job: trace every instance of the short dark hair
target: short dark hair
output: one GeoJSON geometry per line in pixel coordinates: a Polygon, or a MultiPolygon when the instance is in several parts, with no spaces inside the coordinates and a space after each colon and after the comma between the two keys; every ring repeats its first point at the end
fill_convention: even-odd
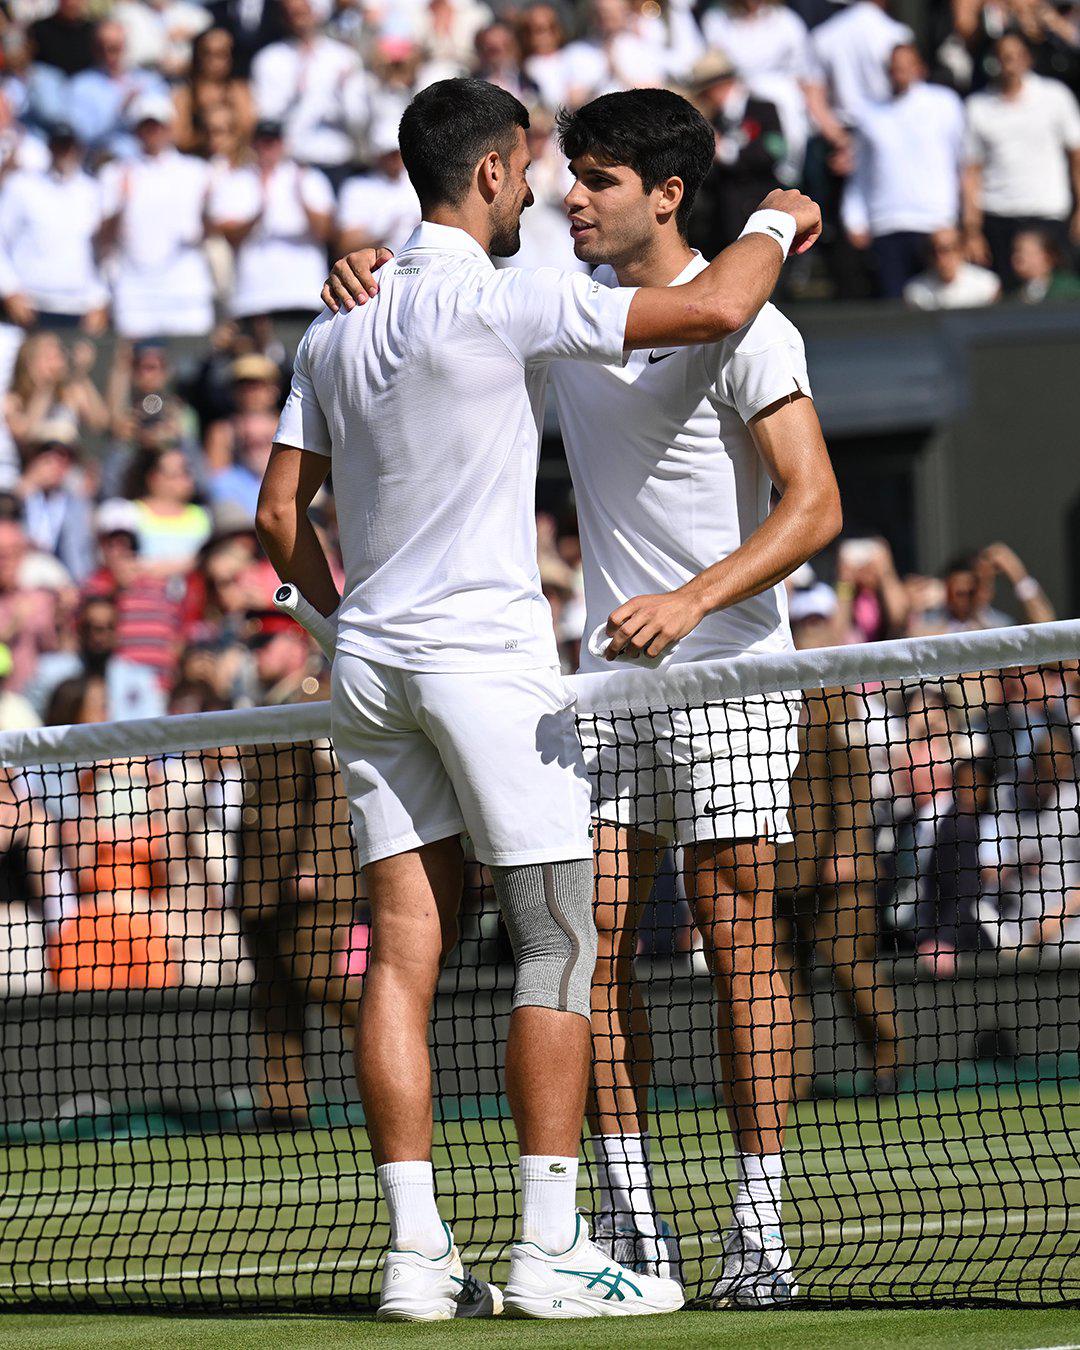
{"type": "Polygon", "coordinates": [[[523,104],[510,93],[481,79],[455,78],[435,82],[415,96],[403,114],[399,128],[399,145],[405,168],[424,210],[440,205],[460,205],[467,193],[475,165],[486,154],[495,149],[505,160],[510,153],[516,128],[529,129],[529,115],[523,104]]]}
{"type": "Polygon", "coordinates": [[[965,552],[954,556],[946,565],[942,574],[944,578],[963,573],[974,573],[978,570],[979,556],[977,552],[965,552]]]}
{"type": "Polygon", "coordinates": [[[588,153],[603,163],[629,167],[640,177],[647,193],[672,176],[681,178],[685,193],[676,213],[676,225],[685,238],[690,214],[699,189],[715,158],[715,135],[707,120],[685,99],[669,90],[641,89],[603,95],[573,111],[562,109],[557,118],[558,134],[563,153],[571,160],[588,153]]]}

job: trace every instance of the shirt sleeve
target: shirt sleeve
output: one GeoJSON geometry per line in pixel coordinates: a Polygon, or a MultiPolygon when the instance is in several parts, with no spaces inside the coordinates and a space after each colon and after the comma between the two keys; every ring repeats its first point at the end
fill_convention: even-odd
{"type": "Polygon", "coordinates": [[[566,273],[550,267],[530,271],[509,268],[498,271],[486,283],[486,292],[480,311],[487,324],[523,363],[560,358],[588,360],[606,364],[623,363],[626,320],[635,289],[603,286],[595,279],[580,273],[566,273]]]}
{"type": "Polygon", "coordinates": [[[766,305],[750,325],[721,344],[721,365],[717,387],[719,395],[737,411],[744,423],[770,405],[795,393],[811,396],[803,339],[793,324],[771,305],[766,305]]]}
{"type": "Polygon", "coordinates": [[[308,168],[304,173],[301,190],[304,203],[309,210],[326,214],[332,214],[335,207],[334,191],[329,179],[320,169],[308,168]]]}
{"type": "Polygon", "coordinates": [[[1060,113],[1059,124],[1064,148],[1070,151],[1080,148],[1080,107],[1075,96],[1069,88],[1063,84],[1059,86],[1060,113]]]}
{"type": "Polygon", "coordinates": [[[259,215],[260,205],[258,188],[253,176],[241,170],[224,174],[214,186],[210,194],[209,205],[209,217],[216,222],[235,222],[248,221],[259,215]]]}
{"type": "Polygon", "coordinates": [[[275,435],[275,443],[327,456],[332,454],[331,435],[308,370],[308,334],[304,335],[298,347],[295,358],[290,391],[281,413],[275,435]]]}
{"type": "Polygon", "coordinates": [[[970,100],[967,106],[967,116],[963,147],[963,163],[970,165],[980,165],[984,163],[986,156],[984,138],[979,126],[978,105],[975,100],[970,100]]]}

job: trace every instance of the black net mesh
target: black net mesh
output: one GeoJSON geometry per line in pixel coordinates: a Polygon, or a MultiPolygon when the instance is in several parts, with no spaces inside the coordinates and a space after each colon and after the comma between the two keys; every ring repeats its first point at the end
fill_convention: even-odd
{"type": "MultiPolygon", "coordinates": [[[[585,741],[602,745],[597,910],[602,939],[595,994],[592,1132],[649,1132],[654,1203],[678,1240],[689,1297],[706,1296],[730,1210],[735,1148],[769,1150],[785,1127],[784,1222],[802,1298],[815,1304],[1080,1300],[1077,1206],[1080,1201],[1080,805],[1077,785],[1080,678],[1059,665],[637,713],[582,715],[585,741]]],[[[368,955],[368,921],[329,743],[305,742],[0,770],[0,1302],[22,1306],[367,1307],[387,1238],[349,1048],[368,955]]],[[[443,973],[431,1033],[437,1108],[435,1160],[440,1204],[468,1263],[498,1280],[515,1231],[514,1136],[499,1081],[513,973],[488,877],[470,864],[458,945],[443,973]]],[[[608,1204],[588,1148],[580,1208],[593,1217],[608,1204]]]]}

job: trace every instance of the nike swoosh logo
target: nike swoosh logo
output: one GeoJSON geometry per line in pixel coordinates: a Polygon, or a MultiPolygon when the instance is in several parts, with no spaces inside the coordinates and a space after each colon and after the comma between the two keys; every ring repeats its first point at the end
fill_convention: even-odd
{"type": "Polygon", "coordinates": [[[675,352],[671,351],[658,355],[654,352],[649,353],[648,364],[655,364],[675,354],[675,352]]]}
{"type": "Polygon", "coordinates": [[[775,227],[771,226],[766,226],[766,228],[770,233],[774,234],[776,238],[782,241],[783,237],[782,233],[775,227]]]}

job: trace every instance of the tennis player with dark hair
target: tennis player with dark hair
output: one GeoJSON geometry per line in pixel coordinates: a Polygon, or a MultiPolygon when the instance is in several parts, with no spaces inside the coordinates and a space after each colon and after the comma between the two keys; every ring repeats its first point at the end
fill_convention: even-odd
{"type": "Polygon", "coordinates": [[[779,193],[740,241],[684,288],[617,288],[553,270],[495,270],[489,257],[517,251],[521,210],[529,205],[527,112],[513,96],[476,80],[436,82],[414,99],[402,119],[399,144],[424,220],[381,277],[377,296],[366,308],[318,317],[303,338],[260,499],[260,531],[275,568],[323,615],[335,614],[339,599],[306,509],[332,463],[346,573],[333,672],[333,736],[348,796],[372,913],[372,950],[355,1043],[360,1089],[391,1225],[392,1248],[383,1267],[382,1316],[414,1320],[452,1316],[460,1262],[436,1206],[431,1169],[432,1111],[427,1026],[441,960],[454,941],[462,884],[461,832],[467,828],[479,859],[489,866],[516,954],[517,975],[506,1055],[507,1091],[520,1145],[523,1230],[511,1256],[506,1308],[520,1316],[559,1317],[660,1312],[681,1306],[682,1290],[670,1279],[630,1273],[594,1246],[574,1210],[577,1157],[590,1062],[590,986],[596,958],[589,787],[537,569],[534,502],[545,370],[557,358],[580,358],[598,369],[622,363],[625,351],[718,340],[741,328],[769,297],[789,246],[809,247],[821,227],[818,209],[799,193],[779,193]]]}
{"type": "MultiPolygon", "coordinates": [[[[798,1290],[780,1224],[783,1136],[792,1088],[792,1006],[776,950],[774,865],[777,842],[789,834],[790,781],[798,760],[798,711],[779,695],[666,713],[656,739],[627,741],[624,721],[587,728],[584,749],[593,779],[597,832],[599,956],[593,990],[594,1088],[590,1109],[601,1196],[596,1241],[634,1269],[664,1276],[677,1269],[677,1250],[657,1216],[650,1179],[647,1099],[652,1067],[648,1020],[632,975],[638,924],[665,847],[681,847],[686,891],[718,991],[718,1038],[726,1104],[737,1151],[738,1182],[712,1295],[720,1303],[765,1304],[787,1301],[798,1290]]],[[[810,394],[802,338],[768,303],[737,331],[684,349],[669,340],[600,367],[560,360],[551,368],[560,421],[576,491],[590,632],[602,630],[607,653],[583,650],[582,669],[605,669],[605,659],[646,655],[668,665],[792,648],[782,579],[836,536],[840,527],[840,498],[810,394]]],[[[695,194],[713,159],[713,131],[689,103],[666,90],[608,94],[560,118],[560,136],[576,182],[566,199],[576,256],[599,267],[592,281],[602,287],[666,287],[671,295],[691,290],[712,269],[687,243],[685,230],[695,194]]],[[[370,284],[370,254],[360,253],[335,268],[339,288],[354,297],[370,284]]]]}

